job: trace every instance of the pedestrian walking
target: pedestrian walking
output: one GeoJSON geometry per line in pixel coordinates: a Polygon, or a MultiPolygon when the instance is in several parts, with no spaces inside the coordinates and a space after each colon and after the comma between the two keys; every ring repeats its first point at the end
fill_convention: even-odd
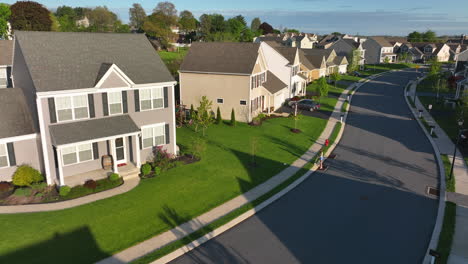
{"type": "Polygon", "coordinates": [[[322,150],[320,152],[320,159],[319,157],[320,161],[320,170],[323,170],[324,154],[322,150]]]}

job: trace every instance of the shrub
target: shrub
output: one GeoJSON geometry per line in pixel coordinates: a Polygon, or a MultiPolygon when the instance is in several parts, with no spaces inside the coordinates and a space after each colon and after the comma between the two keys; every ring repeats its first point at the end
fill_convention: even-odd
{"type": "Polygon", "coordinates": [[[13,184],[9,182],[0,182],[0,193],[10,191],[14,188],[13,184]]]}
{"type": "Polygon", "coordinates": [[[172,162],[172,155],[165,150],[161,147],[155,147],[153,151],[154,158],[153,163],[153,167],[160,167],[162,171],[168,170],[169,169],[173,167],[174,165],[172,162]]]}
{"type": "Polygon", "coordinates": [[[84,185],[84,187],[89,188],[87,189],[92,189],[92,190],[96,189],[97,185],[96,181],[92,180],[87,180],[84,185]]]}
{"type": "Polygon", "coordinates": [[[119,180],[120,177],[119,174],[115,173],[113,173],[109,175],[109,180],[111,181],[115,181],[119,180]]]}
{"type": "Polygon", "coordinates": [[[156,175],[160,175],[161,173],[161,168],[159,167],[155,167],[154,170],[154,174],[156,175]]]}
{"type": "Polygon", "coordinates": [[[151,173],[151,165],[147,163],[143,165],[142,164],[141,171],[142,175],[145,176],[146,176],[151,173]]]}
{"type": "Polygon", "coordinates": [[[231,119],[230,124],[231,126],[235,126],[236,125],[236,121],[234,109],[232,107],[231,115],[231,119]]]}
{"type": "Polygon", "coordinates": [[[35,183],[31,185],[31,188],[34,190],[38,191],[42,191],[47,187],[47,183],[43,182],[41,183],[35,183]]]}
{"type": "Polygon", "coordinates": [[[13,184],[17,186],[30,186],[31,184],[43,181],[44,179],[43,175],[40,172],[33,168],[27,165],[23,165],[18,167],[13,176],[13,184]]]}
{"type": "Polygon", "coordinates": [[[61,186],[59,190],[59,195],[62,197],[66,196],[70,193],[71,189],[70,187],[65,185],[66,186],[61,186]]]}
{"type": "Polygon", "coordinates": [[[17,196],[29,196],[31,195],[32,189],[30,188],[19,188],[15,190],[14,195],[17,196]]]}
{"type": "Polygon", "coordinates": [[[218,106],[217,110],[216,119],[216,124],[220,124],[222,122],[221,111],[220,113],[220,109],[218,106]]]}

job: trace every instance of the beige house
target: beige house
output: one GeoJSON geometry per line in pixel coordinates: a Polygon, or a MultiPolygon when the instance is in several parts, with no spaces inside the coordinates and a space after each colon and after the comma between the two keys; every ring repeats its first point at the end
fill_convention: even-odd
{"type": "MultiPolygon", "coordinates": [[[[210,42],[208,43],[193,43],[179,70],[180,82],[180,93],[181,103],[187,106],[192,105],[196,108],[199,104],[201,97],[206,95],[213,103],[213,112],[219,107],[223,119],[229,119],[234,108],[236,120],[243,122],[249,122],[261,112],[269,113],[279,108],[288,97],[289,89],[287,84],[279,79],[269,68],[262,47],[267,43],[224,43],[210,42]]],[[[284,59],[284,64],[288,63],[284,59]]]]}

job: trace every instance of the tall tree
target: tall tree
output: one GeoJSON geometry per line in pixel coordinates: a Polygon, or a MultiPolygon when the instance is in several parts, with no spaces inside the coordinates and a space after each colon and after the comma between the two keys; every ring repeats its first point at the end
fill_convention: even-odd
{"type": "Polygon", "coordinates": [[[59,18],[63,16],[68,16],[69,19],[75,20],[77,16],[74,8],[71,8],[73,7],[62,5],[64,6],[59,6],[56,10],[55,15],[58,19],[59,18]]]}
{"type": "Polygon", "coordinates": [[[134,6],[129,9],[130,20],[130,24],[133,28],[137,29],[141,29],[144,23],[147,16],[145,11],[141,5],[137,3],[135,3],[132,5],[134,6]]]}
{"type": "Polygon", "coordinates": [[[426,32],[422,33],[422,35],[423,41],[428,42],[435,42],[437,41],[437,37],[435,32],[431,30],[427,30],[426,32]]]}
{"type": "Polygon", "coordinates": [[[36,2],[30,1],[18,1],[10,7],[11,13],[10,21],[13,30],[38,31],[51,31],[52,21],[50,17],[50,11],[40,4],[36,2]]]}
{"type": "Polygon", "coordinates": [[[224,18],[225,17],[220,14],[212,14],[211,17],[211,33],[217,32],[221,32],[225,31],[226,27],[226,24],[224,18]]]}
{"type": "Polygon", "coordinates": [[[262,33],[265,34],[269,34],[274,32],[274,31],[273,27],[269,24],[265,22],[263,22],[259,27],[260,30],[262,30],[262,33]]]}
{"type": "Polygon", "coordinates": [[[170,2],[159,2],[155,8],[154,7],[153,13],[156,13],[161,12],[165,15],[171,17],[177,17],[177,11],[174,4],[170,2]]]}
{"type": "Polygon", "coordinates": [[[9,37],[8,34],[8,22],[10,18],[11,14],[10,8],[9,5],[2,3],[0,3],[0,38],[1,38],[5,39],[9,37]]]}
{"type": "Polygon", "coordinates": [[[168,17],[162,12],[159,11],[149,15],[143,25],[143,30],[150,36],[156,38],[160,41],[163,46],[167,47],[172,39],[173,39],[175,34],[171,31],[170,27],[175,21],[168,17]]]}
{"type": "Polygon", "coordinates": [[[422,42],[423,40],[421,33],[417,32],[418,31],[414,31],[408,35],[407,38],[409,42],[422,42]]]}
{"type": "Polygon", "coordinates": [[[50,18],[52,22],[51,27],[51,31],[60,31],[60,25],[58,20],[56,16],[52,13],[50,13],[50,18]]]}
{"type": "Polygon", "coordinates": [[[245,27],[247,26],[247,24],[244,17],[242,15],[238,15],[232,18],[238,21],[245,27]]]}
{"type": "Polygon", "coordinates": [[[251,30],[255,32],[255,31],[259,30],[259,28],[261,24],[261,20],[257,17],[253,19],[251,23],[251,30]]]}
{"type": "Polygon", "coordinates": [[[90,30],[92,31],[99,32],[109,32],[113,31],[114,25],[117,21],[117,15],[109,10],[106,6],[98,6],[89,13],[90,26],[90,30]]]}
{"type": "Polygon", "coordinates": [[[235,36],[239,36],[240,38],[241,33],[245,28],[245,26],[242,22],[235,18],[231,18],[226,21],[228,31],[235,36]]]}
{"type": "Polygon", "coordinates": [[[201,31],[205,36],[209,34],[211,31],[211,16],[207,14],[203,14],[200,18],[200,25],[201,31]]]}
{"type": "Polygon", "coordinates": [[[348,72],[350,72],[358,70],[359,66],[359,62],[361,58],[360,53],[360,51],[356,49],[352,49],[354,50],[350,53],[350,55],[348,59],[349,63],[348,68],[348,72]]]}
{"type": "Polygon", "coordinates": [[[197,21],[191,12],[187,10],[185,10],[181,12],[179,16],[179,22],[178,20],[181,30],[182,30],[186,32],[192,32],[196,30],[197,26],[197,21]]]}

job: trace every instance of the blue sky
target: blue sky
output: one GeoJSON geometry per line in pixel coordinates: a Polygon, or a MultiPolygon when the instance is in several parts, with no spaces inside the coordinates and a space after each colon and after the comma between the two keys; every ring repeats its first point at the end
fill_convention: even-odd
{"type": "MultiPolygon", "coordinates": [[[[281,0],[259,0],[255,1],[249,0],[226,1],[214,0],[197,1],[189,0],[173,0],[178,11],[191,10],[197,17],[204,13],[220,13],[228,17],[240,14],[244,15],[248,21],[257,16],[276,27],[296,28],[302,31],[322,34],[337,31],[351,34],[376,35],[405,35],[414,30],[424,31],[430,28],[440,34],[457,34],[468,33],[468,0],[430,0],[420,1],[398,0],[387,1],[375,0],[281,0]]],[[[39,2],[52,9],[60,5],[81,6],[92,7],[98,5],[105,5],[117,14],[124,22],[128,22],[128,9],[135,1],[112,1],[90,0],[75,1],[69,0],[43,0],[39,2]]],[[[143,0],[138,2],[150,13],[158,1],[143,0]]],[[[0,0],[11,4],[16,1],[0,0]]]]}

